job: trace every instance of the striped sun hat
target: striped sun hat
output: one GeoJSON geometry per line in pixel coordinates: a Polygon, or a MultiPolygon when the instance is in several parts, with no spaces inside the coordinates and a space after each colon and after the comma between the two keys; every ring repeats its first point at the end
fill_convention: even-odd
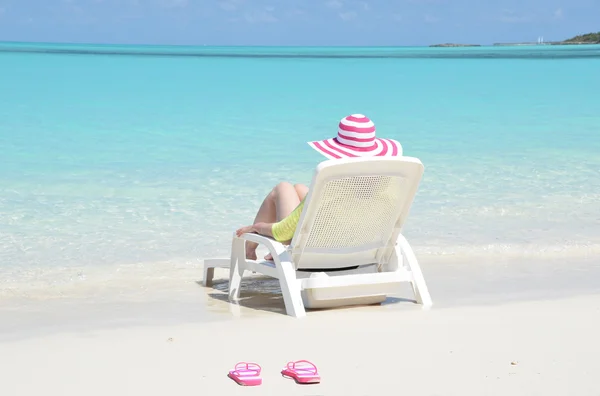
{"type": "Polygon", "coordinates": [[[399,142],[391,139],[386,139],[376,138],[376,131],[374,123],[364,115],[360,114],[352,114],[342,119],[339,124],[337,137],[319,141],[308,142],[308,144],[317,151],[330,159],[335,159],[356,157],[379,156],[402,156],[402,147],[399,142]]]}

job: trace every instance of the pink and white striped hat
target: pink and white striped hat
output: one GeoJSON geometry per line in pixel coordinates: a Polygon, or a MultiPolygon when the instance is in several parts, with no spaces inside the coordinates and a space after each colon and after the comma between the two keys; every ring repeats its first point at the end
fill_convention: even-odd
{"type": "Polygon", "coordinates": [[[356,157],[379,156],[402,156],[402,146],[398,141],[391,139],[386,139],[376,138],[376,131],[374,123],[364,115],[360,114],[352,114],[342,119],[339,124],[337,137],[319,141],[308,142],[308,144],[317,151],[330,159],[335,159],[356,157]]]}

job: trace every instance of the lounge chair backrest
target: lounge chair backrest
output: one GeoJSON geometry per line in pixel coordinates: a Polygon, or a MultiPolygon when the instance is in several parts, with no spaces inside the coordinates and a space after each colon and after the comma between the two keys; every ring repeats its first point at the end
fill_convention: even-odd
{"type": "Polygon", "coordinates": [[[331,268],[339,268],[385,262],[393,251],[396,240],[407,217],[423,173],[423,165],[418,159],[409,157],[389,158],[380,158],[376,157],[325,161],[319,164],[313,178],[302,215],[291,244],[293,260],[297,268],[308,269],[331,268]]]}

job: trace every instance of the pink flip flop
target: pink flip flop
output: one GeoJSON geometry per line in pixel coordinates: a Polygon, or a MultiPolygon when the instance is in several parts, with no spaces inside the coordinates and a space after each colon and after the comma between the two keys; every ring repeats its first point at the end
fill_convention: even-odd
{"type": "Polygon", "coordinates": [[[234,370],[229,371],[228,376],[241,386],[254,386],[261,385],[262,379],[260,375],[261,371],[261,367],[255,363],[251,363],[241,362],[236,364],[234,370]]]}
{"type": "Polygon", "coordinates": [[[294,379],[296,383],[301,384],[311,384],[320,383],[320,376],[318,372],[317,367],[312,363],[306,360],[298,360],[300,361],[291,362],[287,363],[287,365],[281,372],[282,376],[294,379]]]}

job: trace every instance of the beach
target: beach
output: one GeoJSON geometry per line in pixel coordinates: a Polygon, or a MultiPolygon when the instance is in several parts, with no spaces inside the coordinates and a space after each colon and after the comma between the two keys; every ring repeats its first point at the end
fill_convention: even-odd
{"type": "Polygon", "coordinates": [[[600,88],[600,46],[479,47],[475,48],[231,48],[18,44],[0,44],[2,96],[10,97],[0,109],[0,395],[17,396],[50,392],[62,395],[197,394],[210,392],[223,394],[374,395],[408,392],[417,395],[599,395],[600,265],[600,166],[596,93],[600,88]],[[321,158],[306,142],[335,136],[340,118],[359,111],[375,121],[378,136],[400,140],[405,155],[421,159],[426,170],[403,231],[419,259],[434,305],[422,311],[407,285],[380,305],[307,312],[305,319],[286,317],[278,282],[252,275],[244,280],[239,304],[227,301],[228,271],[219,269],[214,287],[202,287],[203,258],[228,257],[233,230],[250,223],[265,195],[279,181],[308,184],[321,158]],[[320,385],[300,386],[278,375],[285,362],[302,359],[314,361],[323,376],[320,385]],[[263,367],[264,384],[255,388],[241,388],[225,376],[240,361],[254,361],[263,367]],[[348,83],[361,78],[362,95],[348,83]]]}
{"type": "MultiPolygon", "coordinates": [[[[227,270],[217,270],[214,287],[207,288],[191,283],[177,292],[156,295],[149,292],[127,302],[95,293],[89,300],[57,299],[0,306],[0,369],[4,375],[0,390],[5,395],[34,395],[49,389],[62,395],[147,394],[179,393],[183,395],[210,392],[229,394],[263,394],[267,392],[303,395],[377,395],[400,391],[420,395],[561,395],[565,394],[598,395],[600,387],[596,378],[600,343],[596,342],[600,321],[600,270],[595,261],[549,260],[528,263],[481,261],[478,271],[471,264],[449,258],[421,262],[435,304],[427,311],[415,303],[408,287],[379,305],[327,310],[311,310],[305,318],[297,319],[284,315],[283,303],[275,280],[252,276],[245,278],[239,304],[227,302],[227,270]],[[306,358],[317,365],[323,381],[317,385],[298,385],[278,374],[286,362],[306,358]],[[263,384],[255,388],[241,387],[225,376],[239,360],[255,362],[263,367],[263,384]]],[[[195,280],[201,281],[201,270],[196,273],[195,280]]]]}
{"type": "Polygon", "coordinates": [[[304,321],[281,316],[247,317],[207,323],[135,326],[81,331],[68,331],[0,344],[0,368],[4,374],[0,389],[4,395],[32,395],[49,391],[63,395],[123,395],[132,394],[161,395],[166,393],[189,395],[209,392],[233,395],[270,393],[300,395],[374,395],[405,392],[417,395],[598,395],[600,388],[597,378],[600,343],[596,342],[600,325],[600,295],[549,300],[516,302],[487,306],[457,307],[424,311],[415,306],[353,308],[333,314],[329,311],[311,313],[304,321]],[[323,382],[316,385],[298,385],[278,374],[287,361],[309,359],[317,365],[323,382]],[[254,388],[238,386],[225,375],[239,361],[257,362],[262,368],[263,384],[254,388]]]}

